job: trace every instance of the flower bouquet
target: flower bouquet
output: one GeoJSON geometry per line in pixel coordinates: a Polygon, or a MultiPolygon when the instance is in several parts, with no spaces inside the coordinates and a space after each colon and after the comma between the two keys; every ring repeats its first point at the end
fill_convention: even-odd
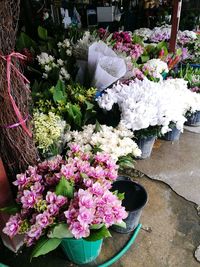
{"type": "Polygon", "coordinates": [[[108,229],[111,225],[116,224],[124,225],[123,220],[127,215],[125,208],[121,206],[122,202],[122,195],[110,191],[112,182],[117,179],[117,166],[108,154],[85,152],[78,147],[80,146],[73,144],[64,159],[59,155],[52,160],[45,161],[33,167],[30,165],[25,173],[17,175],[17,179],[14,183],[18,188],[17,199],[16,199],[18,210],[16,214],[11,216],[4,229],[3,232],[11,237],[20,234],[24,235],[24,242],[27,247],[34,245],[34,249],[32,253],[31,257],[37,257],[47,253],[55,249],[62,243],[64,238],[68,238],[72,240],[96,241],[111,236],[108,229]]]}

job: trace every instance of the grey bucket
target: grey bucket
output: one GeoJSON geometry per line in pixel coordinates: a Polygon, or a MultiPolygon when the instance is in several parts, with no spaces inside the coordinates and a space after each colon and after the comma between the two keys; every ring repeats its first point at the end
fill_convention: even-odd
{"type": "Polygon", "coordinates": [[[164,136],[163,139],[167,141],[178,141],[180,137],[181,131],[175,127],[174,127],[170,130],[172,131],[167,132],[164,136]]]}
{"type": "Polygon", "coordinates": [[[156,137],[157,136],[149,136],[147,137],[143,137],[136,140],[136,142],[138,146],[142,152],[141,157],[139,158],[144,159],[150,157],[152,150],[156,137]]]}
{"type": "Polygon", "coordinates": [[[195,112],[189,116],[187,117],[187,121],[184,123],[189,126],[193,126],[195,127],[200,126],[200,111],[197,111],[195,112]]]}
{"type": "Polygon", "coordinates": [[[148,196],[147,198],[147,193],[143,186],[137,183],[132,181],[129,177],[123,176],[119,176],[117,180],[113,183],[112,187],[112,191],[116,190],[120,193],[125,193],[125,197],[123,201],[122,202],[122,207],[123,205],[128,213],[128,217],[124,220],[126,224],[126,228],[125,228],[115,225],[112,226],[111,229],[119,233],[127,233],[131,232],[138,226],[142,212],[142,211],[144,207],[147,202],[148,196]]]}

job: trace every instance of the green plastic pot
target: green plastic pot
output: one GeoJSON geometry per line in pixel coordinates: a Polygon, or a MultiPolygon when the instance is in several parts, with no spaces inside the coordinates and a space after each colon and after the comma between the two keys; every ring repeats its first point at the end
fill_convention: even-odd
{"type": "Polygon", "coordinates": [[[91,262],[97,258],[100,253],[103,240],[103,239],[95,241],[87,241],[83,239],[66,238],[62,240],[61,245],[62,248],[69,260],[77,264],[85,264],[91,262]]]}

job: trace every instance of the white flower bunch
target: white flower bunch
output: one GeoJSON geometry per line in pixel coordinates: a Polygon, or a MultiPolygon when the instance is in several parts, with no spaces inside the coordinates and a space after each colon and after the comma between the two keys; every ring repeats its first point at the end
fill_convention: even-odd
{"type": "Polygon", "coordinates": [[[136,30],[132,33],[139,36],[143,38],[144,41],[148,40],[150,37],[152,33],[152,30],[148,28],[141,28],[136,30]]]}
{"type": "Polygon", "coordinates": [[[121,112],[121,124],[134,131],[148,128],[150,126],[154,126],[159,125],[163,134],[170,130],[169,126],[171,122],[175,123],[178,129],[183,130],[183,125],[186,120],[185,113],[186,108],[190,109],[192,105],[191,97],[190,99],[190,108],[186,101],[188,97],[189,91],[174,89],[179,87],[183,81],[173,83],[174,80],[170,80],[170,82],[164,81],[157,83],[145,79],[142,81],[136,80],[127,85],[119,83],[106,91],[102,96],[97,99],[99,106],[110,111],[114,103],[117,103],[121,112]]]}
{"type": "Polygon", "coordinates": [[[141,156],[141,152],[136,143],[132,140],[133,136],[133,132],[124,127],[125,126],[119,125],[116,129],[110,126],[102,125],[100,131],[95,132],[95,125],[85,125],[82,132],[74,131],[69,131],[65,136],[66,142],[71,143],[76,143],[82,146],[86,147],[90,150],[93,147],[98,147],[104,152],[110,154],[112,158],[116,161],[121,157],[130,154],[135,157],[141,156]]]}
{"type": "Polygon", "coordinates": [[[39,64],[44,71],[43,76],[43,78],[48,78],[48,74],[53,68],[57,68],[59,66],[55,63],[55,59],[54,57],[50,55],[45,52],[42,52],[41,54],[37,56],[37,59],[39,64]]]}
{"type": "Polygon", "coordinates": [[[183,110],[184,116],[188,111],[194,113],[192,112],[199,111],[200,109],[200,96],[198,93],[190,91],[187,86],[187,81],[183,80],[185,79],[178,78],[176,79],[169,79],[165,81],[164,80],[165,86],[172,88],[177,96],[179,101],[183,103],[183,110]]]}
{"type": "Polygon", "coordinates": [[[62,47],[65,51],[67,56],[71,56],[72,54],[72,47],[69,39],[65,39],[63,42],[59,42],[57,45],[59,49],[59,51],[60,51],[62,47]]]}
{"type": "Polygon", "coordinates": [[[158,42],[162,41],[166,41],[170,39],[171,31],[171,25],[166,25],[168,24],[164,25],[160,27],[156,27],[153,29],[151,34],[149,38],[150,41],[158,43],[158,42]]]}
{"type": "Polygon", "coordinates": [[[79,59],[88,60],[88,50],[90,45],[94,42],[95,42],[95,38],[89,31],[85,31],[83,36],[82,39],[80,39],[74,47],[73,50],[73,52],[76,58],[79,59]]]}
{"type": "Polygon", "coordinates": [[[169,71],[167,63],[163,61],[160,59],[152,59],[148,61],[143,65],[142,69],[145,74],[147,73],[150,76],[154,78],[157,78],[161,80],[163,79],[162,74],[163,72],[168,73],[169,71]]]}
{"type": "Polygon", "coordinates": [[[70,75],[64,67],[61,67],[59,74],[59,79],[63,81],[68,81],[70,79],[70,75]]]}
{"type": "Polygon", "coordinates": [[[61,119],[61,117],[52,112],[50,112],[47,114],[41,113],[37,111],[33,114],[34,131],[35,139],[37,146],[43,153],[49,152],[49,151],[53,145],[54,147],[54,145],[58,147],[61,145],[65,127],[66,127],[66,123],[65,121],[61,119]]]}
{"type": "Polygon", "coordinates": [[[187,42],[192,42],[197,39],[197,34],[193,31],[186,30],[184,31],[178,31],[177,38],[177,42],[181,43],[182,44],[189,43],[187,42]]]}

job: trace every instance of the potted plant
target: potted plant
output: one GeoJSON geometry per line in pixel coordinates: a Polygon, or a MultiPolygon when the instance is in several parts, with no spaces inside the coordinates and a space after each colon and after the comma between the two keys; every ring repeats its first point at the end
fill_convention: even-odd
{"type": "Polygon", "coordinates": [[[78,145],[72,144],[65,157],[58,156],[51,160],[47,160],[38,164],[37,166],[29,166],[25,173],[17,175],[17,180],[13,183],[18,187],[17,200],[16,198],[18,212],[11,216],[4,229],[4,233],[12,237],[18,234],[24,235],[24,242],[26,246],[34,246],[31,257],[37,257],[47,253],[57,248],[60,244],[70,260],[78,264],[83,264],[94,260],[100,252],[102,242],[103,238],[111,236],[107,228],[114,224],[122,224],[127,215],[125,208],[121,206],[122,202],[117,193],[109,190],[113,181],[117,179],[117,166],[108,154],[88,152],[82,151],[78,145]]]}

